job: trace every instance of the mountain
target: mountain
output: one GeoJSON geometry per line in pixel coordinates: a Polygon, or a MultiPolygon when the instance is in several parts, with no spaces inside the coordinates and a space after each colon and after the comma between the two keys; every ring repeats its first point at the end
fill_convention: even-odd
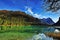
{"type": "Polygon", "coordinates": [[[37,24],[41,24],[39,19],[37,18],[32,17],[34,16],[29,15],[24,12],[18,11],[12,11],[4,10],[0,10],[0,25],[30,25],[37,24]]]}
{"type": "Polygon", "coordinates": [[[42,21],[41,22],[42,24],[53,25],[54,23],[51,18],[45,18],[47,19],[44,18],[40,20],[42,21]]]}
{"type": "Polygon", "coordinates": [[[46,18],[43,19],[39,19],[27,14],[24,12],[18,11],[14,11],[4,10],[0,10],[0,25],[50,25],[54,24],[54,23],[51,18],[50,18],[44,19],[46,18]]]}
{"type": "Polygon", "coordinates": [[[55,26],[60,26],[60,16],[59,19],[57,23],[53,24],[55,26]]]}

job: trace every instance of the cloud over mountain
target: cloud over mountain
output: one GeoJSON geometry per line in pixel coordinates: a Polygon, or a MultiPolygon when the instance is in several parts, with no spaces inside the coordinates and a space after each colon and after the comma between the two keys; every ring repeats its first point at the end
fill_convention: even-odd
{"type": "Polygon", "coordinates": [[[26,6],[25,9],[26,7],[26,11],[24,11],[28,14],[34,16],[32,17],[40,18],[41,15],[33,12],[31,8],[26,6]]]}

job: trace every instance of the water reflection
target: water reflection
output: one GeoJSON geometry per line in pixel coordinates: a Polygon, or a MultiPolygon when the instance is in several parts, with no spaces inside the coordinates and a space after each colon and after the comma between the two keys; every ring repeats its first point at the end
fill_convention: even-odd
{"type": "Polygon", "coordinates": [[[39,33],[39,34],[33,36],[32,40],[53,40],[53,38],[47,36],[43,33],[39,33]]]}
{"type": "Polygon", "coordinates": [[[46,27],[48,28],[43,28],[42,30],[43,34],[45,32],[54,32],[55,30],[55,28],[53,27],[46,27]]]}
{"type": "Polygon", "coordinates": [[[54,39],[53,37],[46,36],[44,33],[57,33],[57,35],[60,31],[59,28],[60,30],[60,28],[52,27],[48,27],[46,28],[42,28],[42,32],[33,36],[32,40],[56,40],[58,39],[54,39]]]}

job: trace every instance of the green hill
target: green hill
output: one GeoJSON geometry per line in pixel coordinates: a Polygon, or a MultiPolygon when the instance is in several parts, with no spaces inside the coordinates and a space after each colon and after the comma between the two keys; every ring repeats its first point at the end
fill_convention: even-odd
{"type": "Polygon", "coordinates": [[[7,25],[11,26],[18,25],[18,26],[25,25],[38,24],[40,24],[40,22],[38,18],[34,18],[33,16],[29,15],[24,12],[18,11],[10,11],[4,10],[0,10],[0,25],[4,25],[7,26],[7,25]]]}

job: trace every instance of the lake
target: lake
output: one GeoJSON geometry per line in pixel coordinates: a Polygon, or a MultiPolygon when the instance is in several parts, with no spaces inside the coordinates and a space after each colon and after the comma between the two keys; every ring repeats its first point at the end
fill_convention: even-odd
{"type": "MultiPolygon", "coordinates": [[[[30,40],[34,37],[32,36],[39,35],[36,33],[44,33],[42,34],[49,32],[54,32],[57,27],[47,26],[39,26],[36,25],[32,26],[0,26],[0,40],[6,40],[4,39],[9,40],[28,40],[28,39],[30,40]]],[[[50,38],[49,36],[48,38],[50,38]]]]}

